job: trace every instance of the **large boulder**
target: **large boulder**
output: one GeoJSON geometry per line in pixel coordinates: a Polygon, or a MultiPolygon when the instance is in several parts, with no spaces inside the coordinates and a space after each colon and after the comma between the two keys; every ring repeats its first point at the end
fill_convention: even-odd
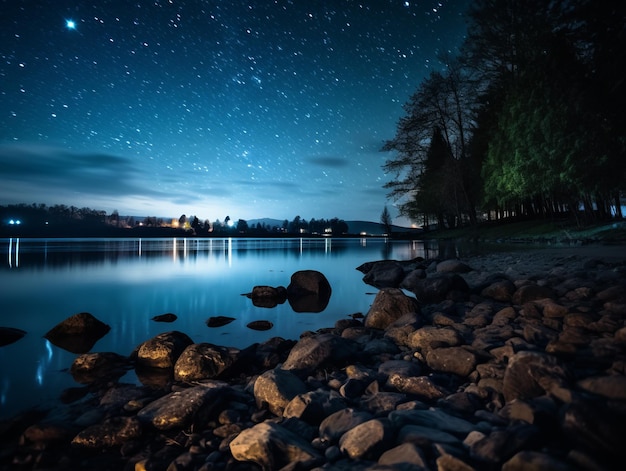
{"type": "Polygon", "coordinates": [[[370,269],[365,274],[363,281],[368,284],[375,287],[380,288],[392,287],[395,288],[399,286],[405,276],[405,272],[402,266],[398,262],[391,260],[377,262],[372,264],[370,269]]]}
{"type": "Polygon", "coordinates": [[[286,360],[283,365],[283,369],[288,370],[301,375],[307,375],[326,365],[330,365],[337,366],[353,357],[357,350],[357,346],[354,341],[329,333],[323,333],[302,338],[297,343],[291,350],[286,360]]]}
{"type": "Polygon", "coordinates": [[[75,353],[85,353],[91,350],[97,341],[110,331],[110,326],[95,318],[92,314],[85,312],[81,312],[65,319],[48,331],[44,336],[48,340],[53,344],[70,352],[75,353]]]}
{"type": "Polygon", "coordinates": [[[419,305],[415,299],[407,295],[401,290],[397,288],[383,288],[377,294],[365,318],[365,327],[384,330],[385,329],[403,316],[410,313],[420,313],[419,305]]]}
{"type": "Polygon", "coordinates": [[[267,371],[259,376],[254,382],[253,393],[258,407],[266,407],[269,411],[278,416],[283,415],[284,410],[291,400],[298,395],[303,394],[307,392],[307,388],[303,381],[291,372],[278,368],[267,371]]]}
{"type": "Polygon", "coordinates": [[[160,430],[180,429],[194,425],[203,426],[211,415],[216,412],[228,397],[229,386],[225,383],[213,381],[203,383],[197,386],[172,392],[150,403],[138,412],[137,417],[141,422],[150,424],[160,430]]]}
{"type": "Polygon", "coordinates": [[[229,445],[232,456],[239,461],[250,461],[256,463],[265,471],[282,469],[288,466],[297,466],[297,469],[311,469],[314,465],[322,462],[322,456],[310,443],[300,436],[284,427],[270,422],[263,422],[241,432],[229,445]]]}
{"type": "Polygon", "coordinates": [[[174,368],[174,379],[178,381],[198,381],[204,379],[216,378],[231,366],[234,361],[228,348],[222,347],[207,343],[191,344],[183,351],[176,361],[174,368]]]}
{"type": "Polygon", "coordinates": [[[327,279],[321,272],[313,270],[302,270],[292,274],[290,283],[287,288],[287,296],[289,304],[295,312],[322,312],[327,306],[331,296],[332,292],[331,286],[327,279]]]}
{"type": "Polygon", "coordinates": [[[159,334],[141,344],[137,350],[137,366],[141,368],[173,368],[176,362],[184,350],[193,343],[192,339],[184,333],[177,331],[172,331],[159,334]]]}

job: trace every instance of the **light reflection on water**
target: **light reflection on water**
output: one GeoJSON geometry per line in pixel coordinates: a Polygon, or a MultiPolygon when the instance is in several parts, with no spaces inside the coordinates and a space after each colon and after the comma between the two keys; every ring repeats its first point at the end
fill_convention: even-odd
{"type": "MultiPolygon", "coordinates": [[[[383,259],[407,260],[419,256],[427,258],[437,256],[437,248],[432,249],[420,241],[390,241],[383,239],[306,239],[198,239],[192,238],[160,239],[1,239],[7,259],[0,269],[0,326],[24,329],[28,335],[15,343],[0,347],[0,418],[9,417],[25,407],[56,402],[62,389],[76,385],[68,371],[76,355],[57,347],[43,338],[45,333],[65,318],[80,312],[88,312],[112,327],[110,332],[97,342],[91,351],[99,352],[110,351],[128,356],[138,344],[162,332],[177,330],[184,332],[196,341],[240,348],[275,337],[297,339],[303,331],[333,326],[336,321],[356,312],[367,313],[376,289],[363,283],[363,274],[355,269],[364,262],[383,259]],[[245,296],[255,285],[288,286],[292,272],[306,269],[319,270],[329,279],[333,295],[322,313],[295,313],[287,302],[272,309],[257,307],[245,296]],[[207,318],[220,315],[235,317],[235,321],[223,327],[211,329],[206,326],[207,318]],[[268,331],[255,331],[245,327],[250,321],[270,320],[275,326],[268,331]],[[174,313],[179,317],[174,323],[156,323],[151,317],[168,312],[174,313]]],[[[123,380],[137,382],[136,377],[131,373],[123,380]]]]}

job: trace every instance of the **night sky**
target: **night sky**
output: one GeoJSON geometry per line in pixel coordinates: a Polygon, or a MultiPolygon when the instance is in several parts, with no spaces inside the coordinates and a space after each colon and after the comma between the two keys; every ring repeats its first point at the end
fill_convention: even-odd
{"type": "Polygon", "coordinates": [[[208,220],[271,218],[333,218],[378,221],[385,205],[397,215],[382,186],[389,179],[380,169],[387,156],[380,151],[383,141],[393,137],[403,105],[428,73],[441,67],[436,57],[448,50],[455,54],[465,34],[464,14],[471,0],[269,1],[128,1],[2,0],[0,18],[0,204],[63,204],[141,216],[176,217],[184,213],[208,220]]]}

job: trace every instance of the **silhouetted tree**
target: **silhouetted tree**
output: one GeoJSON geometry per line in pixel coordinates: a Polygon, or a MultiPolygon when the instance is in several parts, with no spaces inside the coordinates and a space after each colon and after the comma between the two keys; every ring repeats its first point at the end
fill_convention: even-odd
{"type": "Polygon", "coordinates": [[[247,221],[246,221],[242,219],[238,219],[237,226],[236,225],[237,232],[242,233],[247,233],[248,231],[249,230],[247,221]]]}
{"type": "Polygon", "coordinates": [[[392,229],[392,218],[390,214],[386,205],[385,205],[380,217],[380,222],[384,227],[386,233],[390,235],[391,235],[392,229]]]}

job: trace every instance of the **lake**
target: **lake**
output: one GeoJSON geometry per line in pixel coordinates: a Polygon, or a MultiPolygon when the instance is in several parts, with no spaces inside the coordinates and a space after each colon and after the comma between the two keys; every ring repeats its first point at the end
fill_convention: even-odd
{"type": "MultiPolygon", "coordinates": [[[[0,347],[0,418],[6,418],[33,406],[53,406],[64,389],[77,386],[68,370],[77,355],[52,344],[43,337],[54,325],[79,312],[88,312],[112,328],[94,345],[92,352],[110,351],[129,356],[136,346],[160,333],[175,330],[185,332],[196,343],[204,342],[240,348],[275,337],[297,340],[302,332],[332,326],[336,321],[358,312],[366,314],[377,290],[362,281],[363,274],[355,268],[367,261],[386,259],[406,260],[421,256],[427,258],[437,256],[437,246],[421,241],[393,241],[381,238],[303,238],[269,239],[230,238],[220,239],[175,238],[161,239],[13,239],[2,239],[3,262],[0,271],[0,326],[23,329],[28,333],[17,342],[0,347]],[[319,313],[294,312],[288,302],[272,308],[257,307],[244,295],[257,285],[288,286],[292,274],[300,270],[318,270],[331,282],[332,294],[327,307],[319,313]],[[218,328],[209,328],[205,322],[211,316],[229,316],[237,320],[218,328]],[[270,330],[258,331],[247,328],[247,324],[256,320],[268,320],[274,324],[270,330]],[[172,312],[179,318],[171,323],[155,322],[152,317],[172,312]]],[[[119,381],[140,384],[134,372],[130,372],[119,381]]]]}

